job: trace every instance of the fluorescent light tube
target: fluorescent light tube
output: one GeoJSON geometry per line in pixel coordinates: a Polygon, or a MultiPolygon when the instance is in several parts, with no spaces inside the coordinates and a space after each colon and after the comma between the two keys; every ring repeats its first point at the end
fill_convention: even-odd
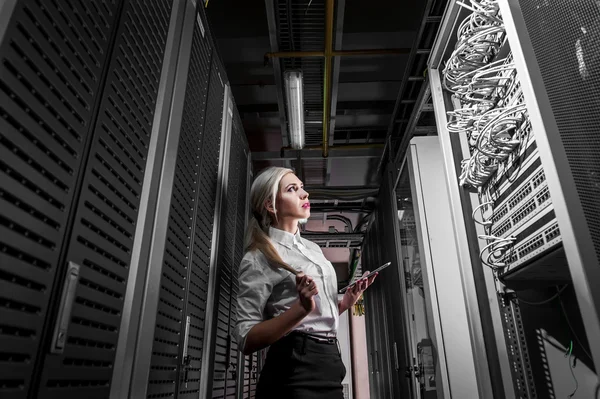
{"type": "Polygon", "coordinates": [[[301,71],[294,70],[284,71],[284,77],[285,91],[287,103],[288,124],[291,146],[294,149],[302,149],[305,143],[303,91],[303,76],[301,71]]]}

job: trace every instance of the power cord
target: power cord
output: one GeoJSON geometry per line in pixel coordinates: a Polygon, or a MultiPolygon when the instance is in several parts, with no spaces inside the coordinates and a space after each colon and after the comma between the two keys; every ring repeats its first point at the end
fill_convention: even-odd
{"type": "Polygon", "coordinates": [[[562,300],[559,295],[560,304],[561,308],[562,311],[568,326],[576,341],[581,349],[586,355],[593,364],[593,359],[591,355],[585,348],[575,331],[570,321],[564,306],[564,304],[562,300]]]}
{"type": "Polygon", "coordinates": [[[569,369],[573,378],[575,382],[575,388],[572,393],[567,396],[568,399],[572,398],[574,396],[578,389],[579,385],[578,386],[578,381],[576,377],[574,371],[575,366],[576,368],[576,357],[574,357],[572,353],[573,347],[573,341],[570,341],[570,343],[569,347],[566,351],[564,357],[569,359],[568,360],[569,364],[569,369]]]}
{"type": "Polygon", "coordinates": [[[539,306],[544,305],[551,302],[560,296],[560,295],[568,286],[567,284],[560,289],[551,297],[545,300],[537,302],[532,302],[521,299],[523,298],[517,297],[517,301],[533,306],[539,306]]]}

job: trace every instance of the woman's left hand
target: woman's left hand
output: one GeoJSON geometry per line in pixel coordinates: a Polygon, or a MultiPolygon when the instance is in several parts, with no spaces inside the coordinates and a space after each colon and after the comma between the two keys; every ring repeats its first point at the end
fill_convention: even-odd
{"type": "Polygon", "coordinates": [[[363,277],[370,273],[367,270],[354,286],[346,291],[342,300],[339,305],[339,312],[340,314],[354,305],[358,300],[362,294],[374,281],[378,274],[378,273],[367,279],[368,278],[363,277]]]}

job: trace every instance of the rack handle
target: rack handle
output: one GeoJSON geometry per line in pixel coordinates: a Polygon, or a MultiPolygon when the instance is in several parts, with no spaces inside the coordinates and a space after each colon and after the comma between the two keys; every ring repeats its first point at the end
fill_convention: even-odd
{"type": "Polygon", "coordinates": [[[80,266],[76,263],[69,261],[67,270],[63,286],[60,305],[57,320],[54,331],[50,352],[54,354],[63,354],[67,338],[69,324],[79,278],[80,274],[80,266]]]}

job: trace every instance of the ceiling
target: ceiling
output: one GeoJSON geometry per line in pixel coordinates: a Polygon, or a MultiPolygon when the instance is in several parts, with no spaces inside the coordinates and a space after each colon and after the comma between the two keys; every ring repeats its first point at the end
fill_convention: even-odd
{"type": "MultiPolygon", "coordinates": [[[[206,11],[226,69],[232,90],[248,138],[256,172],[270,164],[293,168],[311,192],[314,215],[305,227],[306,233],[331,231],[330,226],[337,232],[321,239],[323,246],[342,245],[336,238],[347,239],[346,245],[355,246],[354,237],[341,237],[350,221],[353,231],[374,206],[381,165],[393,159],[406,148],[410,136],[435,133],[435,125],[429,97],[426,69],[427,57],[440,22],[447,0],[383,0],[372,2],[333,0],[332,50],[385,50],[394,54],[347,55],[332,57],[331,80],[331,107],[328,140],[328,157],[324,159],[322,150],[324,101],[323,78],[325,62],[324,57],[266,57],[269,52],[325,51],[327,0],[266,0],[248,8],[249,2],[240,0],[213,0],[208,2],[206,11]],[[306,149],[301,151],[283,150],[288,144],[282,72],[289,68],[302,69],[304,76],[305,121],[306,149]],[[345,216],[348,220],[335,219],[335,215],[345,216]]],[[[336,265],[340,282],[348,278],[348,266],[351,253],[349,248],[324,249],[325,255],[336,265]]]]}

